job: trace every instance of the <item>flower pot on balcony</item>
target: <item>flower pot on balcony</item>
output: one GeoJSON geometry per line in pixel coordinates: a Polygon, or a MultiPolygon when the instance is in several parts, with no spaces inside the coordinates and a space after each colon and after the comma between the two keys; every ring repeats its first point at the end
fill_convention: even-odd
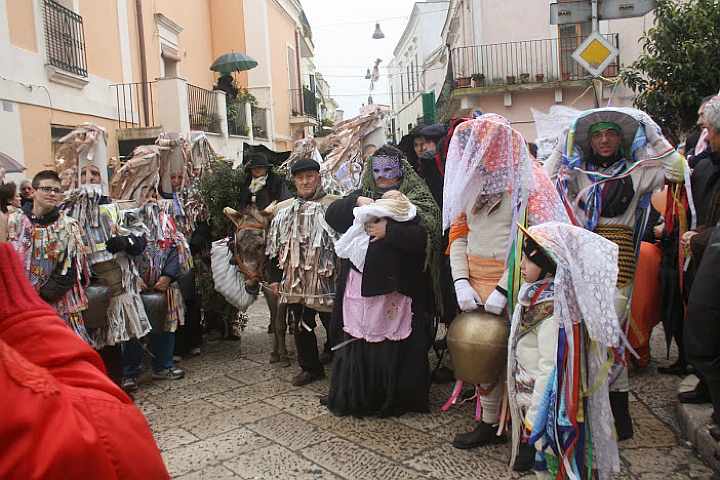
{"type": "Polygon", "coordinates": [[[520,77],[520,83],[528,83],[530,80],[530,74],[528,73],[521,73],[519,79],[520,77]]]}
{"type": "Polygon", "coordinates": [[[471,86],[471,77],[461,77],[456,80],[456,87],[459,88],[466,88],[471,86]]]}
{"type": "Polygon", "coordinates": [[[471,76],[472,82],[472,86],[476,88],[481,87],[485,85],[485,78],[484,74],[475,74],[471,76]]]}
{"type": "Polygon", "coordinates": [[[513,75],[510,75],[506,76],[506,83],[509,84],[515,84],[516,82],[516,77],[513,75]]]}
{"type": "Polygon", "coordinates": [[[538,74],[536,74],[535,77],[536,82],[540,83],[544,82],[544,78],[545,78],[544,74],[540,73],[538,74]]]}

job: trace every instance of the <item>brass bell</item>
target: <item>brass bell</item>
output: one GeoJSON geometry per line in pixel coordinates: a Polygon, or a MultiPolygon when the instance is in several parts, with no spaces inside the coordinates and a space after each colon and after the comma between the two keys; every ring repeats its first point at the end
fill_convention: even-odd
{"type": "Polygon", "coordinates": [[[452,322],[447,333],[447,343],[452,359],[456,379],[472,384],[491,384],[498,380],[506,365],[509,330],[506,318],[487,313],[482,311],[460,313],[452,322]]]}
{"type": "Polygon", "coordinates": [[[381,30],[380,27],[379,23],[376,23],[375,30],[372,37],[374,39],[381,39],[385,38],[385,36],[381,30]]]}

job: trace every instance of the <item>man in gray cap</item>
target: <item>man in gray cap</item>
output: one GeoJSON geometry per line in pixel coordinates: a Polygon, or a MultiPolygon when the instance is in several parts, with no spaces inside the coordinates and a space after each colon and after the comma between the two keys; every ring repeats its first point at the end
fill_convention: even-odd
{"type": "MultiPolygon", "coordinates": [[[[288,324],[294,335],[300,371],[293,379],[293,385],[301,386],[325,377],[324,368],[321,362],[314,330],[317,315],[327,329],[334,301],[337,260],[334,250],[334,244],[337,234],[325,221],[324,217],[326,208],[339,197],[326,194],[322,186],[319,163],[309,158],[300,158],[291,167],[291,173],[298,195],[268,208],[274,215],[267,237],[266,254],[279,269],[271,275],[274,279],[270,287],[280,295],[280,303],[286,305],[288,324]]],[[[275,332],[277,345],[277,336],[285,333],[276,325],[275,332]]]]}

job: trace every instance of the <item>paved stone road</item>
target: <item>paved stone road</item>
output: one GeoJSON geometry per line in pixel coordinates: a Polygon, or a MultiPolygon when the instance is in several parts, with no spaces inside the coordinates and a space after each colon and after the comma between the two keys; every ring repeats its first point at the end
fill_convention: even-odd
{"type": "MultiPolygon", "coordinates": [[[[472,428],[471,405],[440,414],[439,408],[449,393],[450,386],[432,386],[432,413],[424,415],[413,414],[394,419],[370,419],[336,418],[319,405],[317,398],[328,390],[328,380],[300,388],[293,387],[289,382],[297,367],[277,368],[268,363],[270,339],[266,333],[267,311],[261,300],[251,308],[249,325],[241,343],[218,341],[208,343],[202,356],[183,362],[188,375],[184,380],[143,385],[136,399],[149,421],[173,478],[186,480],[265,479],[434,479],[445,480],[518,478],[507,470],[508,447],[504,445],[468,451],[454,450],[449,443],[456,432],[472,428]]],[[[635,438],[621,446],[623,470],[617,479],[709,479],[712,473],[676,435],[675,392],[679,379],[657,375],[655,360],[648,371],[632,377],[632,411],[635,422],[635,438]]],[[[657,357],[664,351],[661,335],[656,334],[653,343],[657,357]]]]}

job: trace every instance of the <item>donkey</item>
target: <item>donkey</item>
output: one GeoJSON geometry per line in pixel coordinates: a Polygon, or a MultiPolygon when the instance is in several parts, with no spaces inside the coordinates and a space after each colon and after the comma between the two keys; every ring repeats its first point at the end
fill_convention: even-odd
{"type": "Polygon", "coordinates": [[[271,363],[279,362],[281,366],[290,366],[285,340],[286,326],[284,305],[279,305],[278,298],[278,293],[267,286],[265,276],[266,258],[265,254],[266,234],[276,203],[274,202],[262,212],[252,205],[239,212],[227,206],[222,212],[231,220],[235,227],[234,237],[230,243],[234,262],[245,279],[245,291],[256,296],[262,286],[265,300],[270,311],[272,332],[274,336],[273,341],[273,349],[270,359],[271,363]]]}

